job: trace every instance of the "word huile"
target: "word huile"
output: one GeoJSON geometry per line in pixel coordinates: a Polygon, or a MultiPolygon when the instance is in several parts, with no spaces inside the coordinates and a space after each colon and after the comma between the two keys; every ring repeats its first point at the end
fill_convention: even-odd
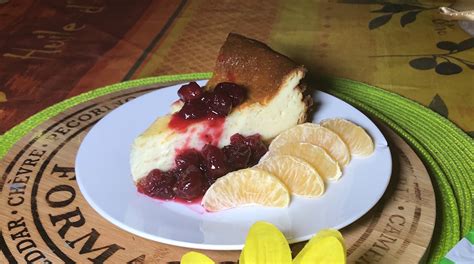
{"type": "Polygon", "coordinates": [[[41,40],[44,44],[39,48],[13,48],[14,52],[4,53],[3,55],[4,57],[20,59],[25,60],[52,60],[51,56],[59,53],[63,52],[65,46],[67,42],[73,39],[73,33],[84,29],[86,25],[79,25],[76,23],[70,23],[62,27],[62,31],[36,30],[32,32],[35,38],[41,40]]]}
{"type": "Polygon", "coordinates": [[[85,1],[77,0],[67,0],[66,3],[66,8],[73,9],[75,9],[82,13],[90,14],[94,14],[99,13],[103,11],[105,7],[105,5],[104,1],[94,1],[94,3],[86,4],[82,3],[85,1]]]}

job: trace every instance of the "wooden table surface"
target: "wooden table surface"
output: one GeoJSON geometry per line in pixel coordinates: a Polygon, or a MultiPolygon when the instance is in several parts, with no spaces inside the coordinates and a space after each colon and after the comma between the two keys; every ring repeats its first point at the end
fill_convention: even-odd
{"type": "MultiPolygon", "coordinates": [[[[110,94],[76,106],[45,122],[17,143],[0,163],[0,173],[4,178],[4,184],[0,183],[0,248],[4,256],[0,255],[0,263],[20,263],[36,259],[36,263],[74,263],[177,263],[183,254],[192,249],[168,245],[145,239],[120,229],[97,213],[86,201],[78,188],[74,166],[75,155],[82,140],[91,127],[105,115],[113,109],[133,98],[150,91],[150,86],[110,94]]],[[[434,229],[436,210],[434,191],[427,171],[413,150],[398,136],[391,130],[380,126],[389,143],[393,159],[393,170],[389,185],[381,200],[365,215],[350,225],[341,230],[344,237],[349,263],[418,263],[425,255],[430,244],[434,229]]],[[[219,263],[236,264],[240,251],[223,251],[195,250],[206,254],[219,263]]],[[[297,254],[305,242],[291,245],[293,254],[297,254]]]]}

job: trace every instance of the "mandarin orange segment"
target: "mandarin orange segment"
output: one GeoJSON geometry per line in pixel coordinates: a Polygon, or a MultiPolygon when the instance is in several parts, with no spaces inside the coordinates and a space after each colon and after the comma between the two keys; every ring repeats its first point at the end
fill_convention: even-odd
{"type": "Polygon", "coordinates": [[[286,186],[276,177],[270,173],[266,171],[254,168],[248,168],[232,172],[218,179],[206,192],[202,200],[202,204],[205,209],[209,211],[219,211],[232,208],[251,205],[260,205],[270,207],[287,207],[290,201],[290,196],[286,186]]]}
{"type": "Polygon", "coordinates": [[[286,155],[274,155],[266,159],[257,165],[257,168],[267,171],[276,176],[286,185],[290,193],[297,195],[308,197],[317,197],[324,193],[325,186],[323,181],[316,170],[307,162],[297,157],[286,155]]]}
{"type": "Polygon", "coordinates": [[[321,122],[321,125],[333,131],[340,136],[349,148],[351,154],[355,156],[361,156],[363,157],[371,155],[374,151],[374,144],[371,138],[363,128],[347,120],[343,119],[329,119],[321,122]]]}
{"type": "Polygon", "coordinates": [[[293,144],[287,144],[267,153],[262,159],[263,160],[268,158],[274,155],[290,155],[304,160],[313,166],[322,178],[328,180],[336,180],[340,178],[342,174],[339,164],[322,148],[316,145],[308,143],[295,143],[293,144]]]}
{"type": "Polygon", "coordinates": [[[332,158],[338,162],[340,166],[345,166],[349,163],[351,156],[348,148],[342,139],[334,132],[320,125],[311,123],[305,123],[296,126],[283,132],[272,141],[269,147],[269,151],[275,151],[287,144],[308,143],[316,145],[324,149],[332,158]]]}

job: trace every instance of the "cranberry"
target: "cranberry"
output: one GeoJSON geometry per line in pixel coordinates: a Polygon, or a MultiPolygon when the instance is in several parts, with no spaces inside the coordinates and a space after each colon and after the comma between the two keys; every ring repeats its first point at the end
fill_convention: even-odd
{"type": "Polygon", "coordinates": [[[232,100],[233,100],[228,94],[221,92],[214,92],[211,98],[210,104],[208,105],[210,112],[210,113],[214,114],[218,116],[225,116],[229,114],[232,108],[232,100]]]}
{"type": "Polygon", "coordinates": [[[222,150],[213,145],[207,144],[203,147],[202,152],[203,156],[206,163],[206,173],[207,177],[215,180],[216,179],[228,173],[229,169],[225,161],[225,155],[222,150]]]}
{"type": "Polygon", "coordinates": [[[212,99],[212,95],[214,94],[206,91],[205,90],[200,100],[201,102],[207,106],[208,105],[209,105],[212,99]]]}
{"type": "Polygon", "coordinates": [[[191,119],[198,119],[205,116],[207,107],[200,101],[195,101],[191,102],[186,102],[178,113],[182,118],[186,120],[191,119]]]}
{"type": "Polygon", "coordinates": [[[189,149],[178,155],[175,159],[175,163],[177,167],[181,170],[183,170],[191,165],[193,165],[197,167],[200,167],[202,162],[202,158],[201,153],[194,149],[189,149]]]}
{"type": "Polygon", "coordinates": [[[258,163],[261,158],[268,150],[267,146],[262,142],[261,142],[255,146],[252,150],[252,154],[250,160],[250,166],[252,166],[258,163]]]}
{"type": "Polygon", "coordinates": [[[203,194],[207,191],[212,184],[216,181],[216,179],[210,178],[209,177],[205,177],[205,179],[203,187],[203,194]]]}
{"type": "Polygon", "coordinates": [[[174,117],[179,117],[185,120],[194,120],[206,117],[210,120],[229,115],[233,107],[243,102],[246,96],[246,91],[243,87],[233,83],[228,82],[220,83],[217,85],[213,91],[206,91],[203,89],[195,82],[191,82],[188,84],[182,86],[178,91],[179,99],[185,103],[178,113],[174,117]]]}
{"type": "Polygon", "coordinates": [[[258,134],[254,134],[256,135],[252,135],[245,138],[245,142],[251,149],[252,153],[250,159],[250,166],[257,164],[260,159],[268,150],[267,146],[265,145],[261,139],[261,136],[258,134]]]}
{"type": "Polygon", "coordinates": [[[176,182],[176,180],[180,178],[182,174],[183,169],[175,168],[166,172],[169,176],[174,178],[175,180],[171,186],[173,186],[176,182]]]}
{"type": "Polygon", "coordinates": [[[255,134],[250,136],[245,137],[244,141],[245,143],[246,144],[252,148],[253,148],[258,145],[258,144],[262,142],[261,137],[259,134],[255,134]]]}
{"type": "Polygon", "coordinates": [[[203,187],[204,184],[202,172],[194,165],[190,165],[180,174],[178,179],[174,187],[175,192],[177,197],[187,200],[191,200],[196,198],[202,195],[203,187]]]}
{"type": "Polygon", "coordinates": [[[232,145],[246,144],[245,141],[245,137],[242,135],[238,133],[235,134],[230,137],[231,146],[232,145]]]}
{"type": "Polygon", "coordinates": [[[240,144],[232,145],[232,144],[224,147],[223,150],[226,156],[227,160],[227,164],[235,170],[242,169],[247,167],[252,153],[250,147],[244,144],[240,144]]]}
{"type": "Polygon", "coordinates": [[[147,196],[165,199],[170,199],[174,198],[175,194],[173,190],[173,186],[176,182],[176,178],[169,173],[163,172],[157,169],[154,169],[145,177],[139,181],[137,185],[138,191],[147,195],[147,196]]]}
{"type": "Polygon", "coordinates": [[[184,85],[178,90],[178,94],[180,98],[183,102],[189,102],[201,98],[203,94],[203,91],[199,85],[195,82],[190,82],[189,84],[185,85],[184,85]]]}
{"type": "Polygon", "coordinates": [[[217,84],[214,91],[217,92],[224,92],[229,95],[232,99],[232,106],[236,106],[240,104],[245,100],[246,96],[246,92],[245,88],[241,86],[234,83],[226,82],[221,83],[217,84]]]}

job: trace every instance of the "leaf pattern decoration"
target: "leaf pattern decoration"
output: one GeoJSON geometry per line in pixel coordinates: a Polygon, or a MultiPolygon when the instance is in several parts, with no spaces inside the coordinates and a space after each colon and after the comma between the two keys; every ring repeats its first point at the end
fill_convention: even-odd
{"type": "Polygon", "coordinates": [[[469,49],[474,48],[474,37],[467,39],[458,43],[458,52],[464,51],[469,49]]]}
{"type": "Polygon", "coordinates": [[[473,69],[474,71],[474,64],[469,63],[465,63],[465,65],[471,69],[473,69]]]}
{"type": "Polygon", "coordinates": [[[369,22],[369,29],[374,29],[379,27],[385,24],[389,21],[392,16],[400,14],[400,24],[402,28],[416,21],[418,14],[425,11],[437,9],[439,7],[435,6],[428,7],[421,4],[419,5],[404,4],[386,3],[382,3],[382,8],[375,10],[369,12],[374,13],[382,13],[385,15],[377,17],[373,19],[369,22]]]}
{"type": "Polygon", "coordinates": [[[409,24],[414,22],[416,20],[416,16],[422,11],[410,11],[412,12],[408,12],[401,17],[400,22],[401,26],[404,27],[409,24]]]}
{"type": "Polygon", "coordinates": [[[412,60],[409,62],[410,66],[416,69],[421,70],[429,70],[435,68],[437,65],[436,59],[432,57],[423,57],[419,58],[416,58],[412,60]]]}
{"type": "Polygon", "coordinates": [[[442,98],[437,94],[433,97],[433,98],[429,105],[429,108],[441,115],[447,118],[449,113],[448,114],[448,109],[442,98]]]}
{"type": "Polygon", "coordinates": [[[437,48],[443,51],[442,53],[422,54],[418,55],[402,54],[396,54],[372,56],[370,57],[406,57],[411,59],[407,62],[413,69],[420,70],[429,70],[433,69],[438,74],[444,76],[448,76],[461,73],[465,71],[471,74],[470,70],[474,70],[474,61],[466,56],[470,55],[462,52],[468,50],[474,50],[474,37],[471,37],[458,42],[444,40],[436,43],[437,48]]]}
{"type": "Polygon", "coordinates": [[[438,74],[445,75],[450,75],[457,74],[463,71],[463,69],[458,65],[454,63],[447,61],[448,62],[443,62],[437,65],[435,69],[435,70],[438,74]]]}
{"type": "Polygon", "coordinates": [[[454,51],[458,49],[458,44],[454,43],[456,42],[448,41],[439,41],[436,46],[440,49],[450,51],[450,52],[454,51]]]}
{"type": "Polygon", "coordinates": [[[373,19],[369,22],[369,29],[372,30],[384,25],[385,24],[391,20],[392,16],[392,14],[387,14],[389,15],[384,15],[377,17],[373,19]]]}

